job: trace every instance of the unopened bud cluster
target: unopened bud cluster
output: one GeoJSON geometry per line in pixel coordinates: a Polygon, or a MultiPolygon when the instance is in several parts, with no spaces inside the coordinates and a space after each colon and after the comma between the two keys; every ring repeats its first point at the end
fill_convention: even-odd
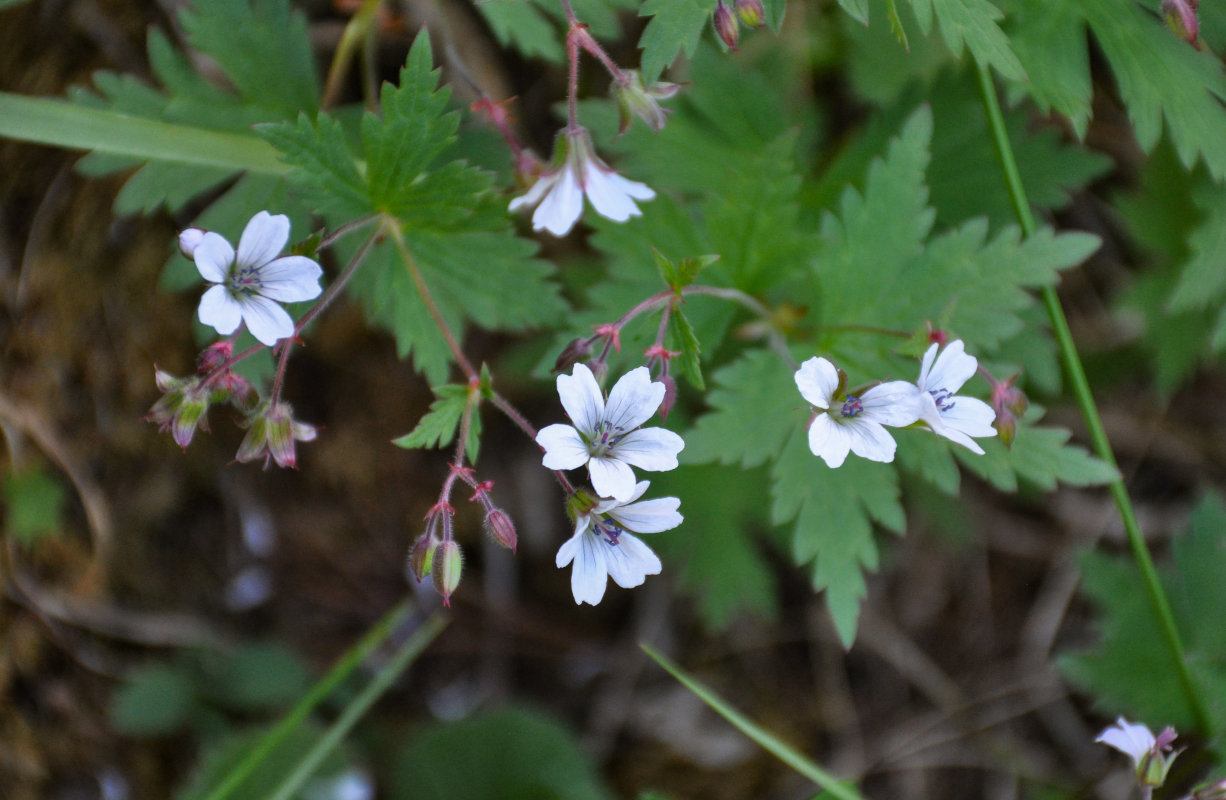
{"type": "Polygon", "coordinates": [[[227,342],[220,342],[205,349],[198,358],[196,375],[181,379],[155,367],[155,383],[163,394],[146,415],[145,419],[158,425],[161,430],[170,430],[177,444],[185,449],[191,442],[198,427],[208,431],[207,414],[210,406],[227,403],[247,414],[255,405],[257,394],[249,382],[228,368],[226,364],[232,355],[232,346],[227,342]]]}
{"type": "Polygon", "coordinates": [[[737,51],[739,43],[739,26],[743,25],[749,28],[761,28],[765,23],[765,9],[761,0],[734,0],[732,8],[720,0],[713,16],[713,26],[720,39],[730,50],[737,51]]]}

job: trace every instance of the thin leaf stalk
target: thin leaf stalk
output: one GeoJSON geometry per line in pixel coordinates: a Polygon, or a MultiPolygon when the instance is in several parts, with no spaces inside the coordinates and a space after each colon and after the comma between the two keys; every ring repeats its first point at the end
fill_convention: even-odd
{"type": "Polygon", "coordinates": [[[311,688],[298,702],[269,732],[263,736],[239,763],[229,772],[224,779],[204,800],[226,800],[293,731],[298,728],[317,705],[329,696],[378,647],[401,625],[407,620],[411,611],[410,601],[406,599],[392,609],[373,625],[361,639],[342,655],[330,671],[311,688]]]}
{"type": "MultiPolygon", "coordinates": [[[[1177,679],[1199,730],[1206,734],[1210,728],[1206,704],[1189,671],[1184,644],[1175,621],[1170,602],[1162,586],[1136,517],[1134,509],[1096,405],[1065,315],[1055,289],[1044,285],[1041,296],[1055,335],[1072,391],[1085,421],[1093,448],[1098,457],[1116,470],[1117,477],[1110,482],[1109,490],[1117,507],[1149,601],[1158,619],[1165,643],[1175,663],[1177,679]]],[[[988,69],[980,64],[978,68],[978,82],[989,125],[1014,210],[1025,238],[1032,237],[1037,228],[1008,137],[995,87],[988,69]]]]}

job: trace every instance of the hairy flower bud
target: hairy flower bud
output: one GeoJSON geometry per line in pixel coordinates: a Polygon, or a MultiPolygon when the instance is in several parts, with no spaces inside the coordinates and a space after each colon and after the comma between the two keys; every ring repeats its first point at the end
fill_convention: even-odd
{"type": "Polygon", "coordinates": [[[513,522],[508,514],[501,508],[493,507],[487,514],[484,521],[484,526],[493,540],[500,545],[515,552],[517,547],[517,533],[513,522]]]}
{"type": "Polygon", "coordinates": [[[612,90],[619,107],[620,126],[619,133],[624,133],[631,123],[634,116],[638,116],[654,131],[658,132],[664,127],[668,110],[660,106],[658,100],[673,97],[681,87],[677,84],[666,82],[654,82],[648,86],[644,84],[640,73],[635,70],[625,70],[622,78],[615,81],[612,90]]]}
{"type": "Polygon", "coordinates": [[[443,598],[444,606],[450,606],[450,598],[460,583],[463,564],[463,557],[458,543],[450,539],[441,542],[436,546],[433,561],[432,577],[436,589],[443,598]]]}
{"type": "Polygon", "coordinates": [[[180,233],[178,239],[178,245],[181,253],[190,260],[194,260],[195,251],[203,239],[205,232],[202,228],[189,227],[180,233]]]}
{"type": "Polygon", "coordinates": [[[1011,378],[1002,382],[989,379],[992,387],[990,403],[996,415],[993,425],[996,429],[1003,444],[1010,448],[1016,436],[1017,419],[1023,416],[1029,405],[1028,397],[1013,384],[1019,376],[1015,375],[1011,378]]]}
{"type": "Polygon", "coordinates": [[[155,368],[155,382],[163,394],[146,415],[145,420],[158,424],[161,431],[170,429],[177,444],[185,449],[190,443],[198,426],[207,430],[206,414],[211,401],[211,392],[201,384],[199,377],[180,379],[155,368]]]}
{"type": "Polygon", "coordinates": [[[1197,16],[1198,0],[1163,0],[1160,6],[1169,27],[1174,34],[1199,50],[1199,25],[1197,16]]]}
{"type": "Polygon", "coordinates": [[[591,341],[585,338],[576,338],[571,341],[558,356],[553,367],[553,372],[569,372],[574,365],[590,357],[592,352],[591,341]]]}
{"type": "Polygon", "coordinates": [[[750,28],[759,28],[764,25],[765,11],[762,0],[735,0],[734,5],[737,14],[742,24],[750,28]]]}
{"type": "Polygon", "coordinates": [[[265,403],[248,417],[248,431],[240,445],[236,458],[239,462],[250,462],[263,456],[266,468],[271,458],[281,467],[296,468],[295,441],[313,441],[318,433],[313,426],[293,420],[291,407],[285,403],[265,403]]]}
{"type": "Polygon", "coordinates": [[[657,378],[665,387],[664,396],[659,408],[659,413],[662,421],[666,421],[668,415],[676,403],[678,388],[675,380],[670,374],[666,373],[657,378]]]}
{"type": "Polygon", "coordinates": [[[233,355],[233,344],[227,340],[223,340],[208,346],[198,356],[196,364],[198,374],[206,375],[226,363],[233,355]]]}
{"type": "Polygon", "coordinates": [[[738,50],[739,34],[739,27],[735,14],[721,0],[716,9],[713,16],[713,26],[718,36],[728,48],[734,51],[738,50]]]}
{"type": "Polygon", "coordinates": [[[434,536],[433,531],[428,531],[418,537],[410,551],[408,561],[408,571],[419,583],[427,577],[431,575],[434,558],[438,543],[434,536]]]}

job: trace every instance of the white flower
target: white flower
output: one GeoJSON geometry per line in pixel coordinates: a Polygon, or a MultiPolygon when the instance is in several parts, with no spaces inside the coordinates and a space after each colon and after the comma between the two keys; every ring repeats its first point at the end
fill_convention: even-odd
{"type": "Polygon", "coordinates": [[[557,136],[554,155],[550,169],[541,174],[527,193],[512,200],[509,205],[509,211],[538,204],[533,215],[533,230],[546,230],[558,237],[567,235],[582,214],[584,194],[599,214],[616,222],[623,222],[642,213],[633,200],[647,201],[655,197],[654,191],[644,184],[625,179],[609,168],[597,155],[586,129],[577,126],[564,129],[557,136]]]}
{"type": "Polygon", "coordinates": [[[1143,724],[1136,724],[1130,723],[1120,716],[1114,725],[1107,727],[1096,737],[1095,742],[1105,744],[1131,757],[1134,763],[1134,768],[1139,768],[1142,761],[1154,748],[1156,740],[1151,731],[1143,724]]]}
{"type": "Polygon", "coordinates": [[[315,299],[322,291],[318,281],[323,271],[316,262],[303,256],[294,255],[279,257],[289,238],[290,222],[286,215],[274,215],[262,210],[249,221],[240,239],[237,254],[225,238],[213,232],[204,233],[194,245],[191,252],[198,269],[206,281],[215,284],[204,293],[197,313],[201,322],[214,328],[221,335],[231,334],[243,321],[257,340],[269,346],[293,334],[294,322],[278,302],[294,302],[315,299]]]}
{"type": "Polygon", "coordinates": [[[683,517],[678,511],[680,499],[672,497],[636,502],[647,490],[649,482],[643,481],[636,484],[626,502],[610,499],[598,501],[587,513],[577,514],[575,533],[557,552],[556,564],[560,569],[573,562],[571,585],[576,603],[598,604],[605,594],[608,576],[624,589],[641,585],[647,575],[659,574],[663,566],[654,552],[630,531],[645,534],[673,529],[682,523],[683,517]]]}
{"type": "Polygon", "coordinates": [[[840,373],[826,358],[814,357],[803,363],[793,376],[802,397],[821,411],[812,419],[808,434],[810,451],[825,460],[829,467],[836,468],[843,464],[849,451],[872,461],[892,462],[897,444],[883,426],[903,427],[918,421],[921,406],[917,386],[903,380],[879,384],[858,396],[842,393],[840,373]],[[831,409],[836,397],[845,398],[840,408],[831,409]]]}
{"type": "Polygon", "coordinates": [[[922,408],[920,419],[936,433],[981,455],[985,452],[971,437],[990,437],[998,434],[993,425],[996,415],[992,407],[985,402],[971,397],[956,396],[957,392],[976,371],[978,364],[976,358],[965,353],[963,341],[957,340],[950,344],[937,356],[939,344],[932,344],[924,355],[917,385],[921,392],[922,408]]]}
{"type": "Polygon", "coordinates": [[[635,489],[634,466],[651,471],[665,471],[678,467],[677,454],[685,447],[681,436],[662,428],[638,428],[659,409],[665,393],[665,384],[651,381],[648,367],[638,367],[620,378],[609,394],[607,404],[591,371],[585,364],[576,364],[571,375],[557,376],[557,387],[561,402],[574,425],[552,424],[539,431],[535,440],[546,450],[542,462],[545,467],[557,470],[572,469],[587,465],[592,484],[598,495],[628,502],[635,489]]]}

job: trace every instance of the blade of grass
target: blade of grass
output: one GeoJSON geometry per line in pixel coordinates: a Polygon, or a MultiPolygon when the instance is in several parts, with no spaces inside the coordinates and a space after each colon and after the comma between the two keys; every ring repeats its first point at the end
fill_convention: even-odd
{"type": "MultiPolygon", "coordinates": [[[[1137,520],[1128,491],[1121,476],[1108,485],[1126,531],[1133,557],[1138,566],[1147,596],[1159,619],[1165,641],[1176,663],[1178,679],[1202,734],[1211,730],[1205,701],[1193,680],[1187,664],[1185,648],[1173,615],[1168,597],[1163,589],[1137,520]]],[[[1098,411],[1074,341],[1056,291],[1052,286],[1043,286],[1042,299],[1056,337],[1070,385],[1084,419],[1096,456],[1120,472],[1098,411]]],[[[1024,237],[1029,238],[1037,230],[1004,123],[995,87],[988,69],[981,66],[978,70],[979,88],[1008,190],[1024,237]]]]}
{"type": "Polygon", "coordinates": [[[306,718],[315,707],[328,696],[395,630],[408,619],[411,609],[410,601],[406,599],[386,614],[353,646],[346,652],[327,674],[311,688],[274,728],[270,730],[214,790],[207,796],[206,800],[225,800],[306,718]]]}
{"type": "Polygon", "coordinates": [[[286,173],[289,167],[280,161],[276,150],[254,134],[219,131],[129,115],[105,109],[92,108],[57,99],[30,97],[0,91],[0,136],[40,144],[133,157],[145,160],[158,160],[278,175],[286,173]]]}
{"type": "Polygon", "coordinates": [[[840,800],[864,800],[863,796],[851,785],[836,778],[733,708],[710,689],[687,674],[680,667],[645,643],[640,643],[640,647],[664,669],[745,735],[796,771],[821,787],[825,794],[840,800]]]}
{"type": "Polygon", "coordinates": [[[346,707],[338,718],[267,800],[288,800],[296,794],[326,758],[339,744],[357,722],[383,693],[387,691],[403,672],[429,644],[447,626],[447,620],[439,616],[432,617],[403,644],[388,663],[346,707]]]}

